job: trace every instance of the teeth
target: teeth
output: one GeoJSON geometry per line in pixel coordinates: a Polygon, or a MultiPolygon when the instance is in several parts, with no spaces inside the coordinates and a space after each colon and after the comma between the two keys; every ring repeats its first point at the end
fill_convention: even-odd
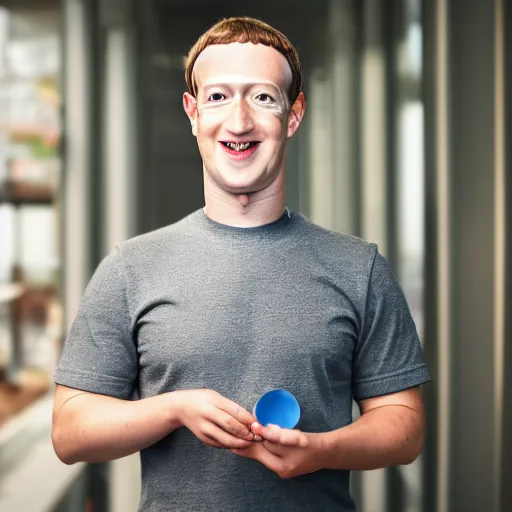
{"type": "Polygon", "coordinates": [[[248,149],[248,148],[250,145],[250,143],[249,142],[245,143],[233,143],[230,142],[226,143],[228,147],[237,151],[242,151],[248,149]]]}

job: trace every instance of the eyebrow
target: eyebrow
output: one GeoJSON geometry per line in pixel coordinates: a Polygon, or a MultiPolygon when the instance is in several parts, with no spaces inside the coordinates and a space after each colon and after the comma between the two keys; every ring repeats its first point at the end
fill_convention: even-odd
{"type": "Polygon", "coordinates": [[[222,87],[233,88],[241,85],[246,88],[250,88],[258,86],[269,87],[278,92],[282,93],[281,89],[277,86],[271,83],[267,82],[239,82],[235,83],[223,82],[214,83],[205,85],[202,89],[206,91],[207,90],[217,87],[222,87]]]}

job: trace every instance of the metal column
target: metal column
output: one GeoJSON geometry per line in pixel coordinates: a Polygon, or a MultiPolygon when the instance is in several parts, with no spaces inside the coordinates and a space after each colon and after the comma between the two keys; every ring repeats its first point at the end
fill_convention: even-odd
{"type": "Polygon", "coordinates": [[[510,323],[506,326],[505,307],[510,301],[510,276],[505,262],[510,261],[510,243],[507,239],[507,205],[512,199],[506,173],[505,132],[507,126],[510,134],[510,99],[505,96],[505,55],[511,53],[510,36],[506,48],[504,2],[480,0],[464,2],[440,0],[425,3],[425,77],[427,172],[427,297],[425,350],[435,380],[427,395],[429,430],[426,449],[425,512],[505,511],[510,506],[505,481],[510,471],[511,445],[504,426],[511,423],[511,409],[504,406],[511,401],[512,388],[505,360],[510,357],[510,323]]]}

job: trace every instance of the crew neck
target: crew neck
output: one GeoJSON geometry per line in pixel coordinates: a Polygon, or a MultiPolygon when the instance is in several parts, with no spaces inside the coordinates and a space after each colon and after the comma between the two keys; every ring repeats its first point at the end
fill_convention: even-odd
{"type": "Polygon", "coordinates": [[[247,240],[255,239],[256,240],[278,238],[285,235],[297,221],[297,215],[286,207],[283,213],[276,221],[261,225],[246,227],[232,226],[218,222],[208,217],[203,208],[201,208],[190,215],[190,222],[199,227],[205,231],[232,239],[247,240]]]}

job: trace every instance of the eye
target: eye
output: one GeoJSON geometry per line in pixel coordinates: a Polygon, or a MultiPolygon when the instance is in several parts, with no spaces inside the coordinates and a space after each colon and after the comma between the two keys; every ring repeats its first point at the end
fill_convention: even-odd
{"type": "Polygon", "coordinates": [[[256,97],[261,103],[266,104],[271,104],[275,103],[275,100],[269,94],[263,93],[261,93],[256,96],[256,97]]]}
{"type": "Polygon", "coordinates": [[[218,102],[223,100],[226,97],[222,94],[217,92],[218,93],[214,93],[209,96],[208,101],[218,102]]]}

